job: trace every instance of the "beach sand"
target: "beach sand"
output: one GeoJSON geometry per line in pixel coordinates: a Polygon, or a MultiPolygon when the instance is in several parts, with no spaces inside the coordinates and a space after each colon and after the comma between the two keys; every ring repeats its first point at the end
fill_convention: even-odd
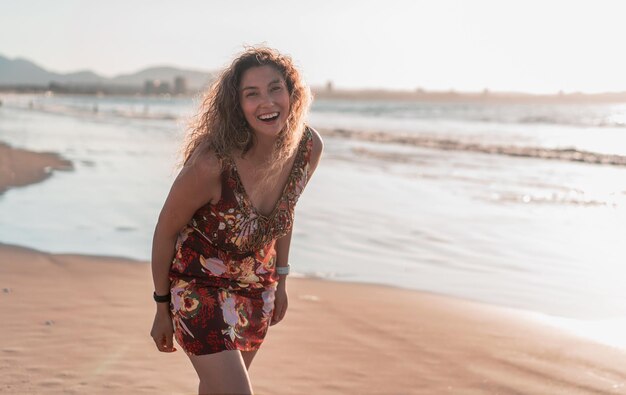
{"type": "Polygon", "coordinates": [[[44,180],[51,175],[51,170],[68,170],[72,169],[72,164],[55,153],[42,153],[13,148],[0,141],[0,194],[10,187],[15,187],[24,186],[36,182],[44,180]]]}
{"type": "MultiPolygon", "coordinates": [[[[626,393],[626,352],[580,339],[535,322],[525,313],[437,295],[376,285],[334,282],[293,277],[288,279],[289,308],[283,321],[271,328],[249,372],[256,394],[597,394],[626,393]]],[[[158,353],[149,334],[155,309],[151,296],[153,288],[149,263],[118,258],[49,254],[14,246],[0,244],[0,393],[30,394],[49,393],[80,394],[197,394],[197,376],[182,350],[172,354],[158,353]]]]}

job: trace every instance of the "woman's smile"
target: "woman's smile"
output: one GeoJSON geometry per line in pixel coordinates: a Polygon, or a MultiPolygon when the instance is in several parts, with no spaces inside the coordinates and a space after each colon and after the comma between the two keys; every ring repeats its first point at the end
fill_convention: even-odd
{"type": "Polygon", "coordinates": [[[279,112],[274,112],[270,113],[264,114],[258,116],[257,118],[262,121],[269,124],[270,123],[277,120],[280,114],[279,112]]]}

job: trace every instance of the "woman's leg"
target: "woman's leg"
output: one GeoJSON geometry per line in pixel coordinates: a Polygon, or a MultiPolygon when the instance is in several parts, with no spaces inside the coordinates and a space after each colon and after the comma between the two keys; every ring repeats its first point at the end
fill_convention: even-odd
{"type": "Polygon", "coordinates": [[[196,356],[192,355],[188,355],[197,373],[200,380],[199,389],[199,394],[252,394],[252,388],[245,364],[240,351],[236,350],[227,350],[218,353],[196,356]]]}
{"type": "Polygon", "coordinates": [[[242,356],[247,370],[249,370],[251,364],[258,350],[255,350],[251,351],[241,351],[241,354],[242,356]]]}

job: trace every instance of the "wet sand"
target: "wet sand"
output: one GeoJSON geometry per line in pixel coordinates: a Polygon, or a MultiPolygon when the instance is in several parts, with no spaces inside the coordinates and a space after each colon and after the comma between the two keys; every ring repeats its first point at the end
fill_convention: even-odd
{"type": "Polygon", "coordinates": [[[13,148],[4,143],[0,142],[0,193],[2,193],[10,187],[18,187],[41,181],[50,176],[53,170],[72,170],[72,164],[55,153],[42,153],[13,148]]]}

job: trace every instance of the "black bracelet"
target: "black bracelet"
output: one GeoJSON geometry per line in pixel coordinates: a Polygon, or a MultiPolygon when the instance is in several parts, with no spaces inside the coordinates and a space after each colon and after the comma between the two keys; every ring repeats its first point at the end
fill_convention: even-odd
{"type": "Polygon", "coordinates": [[[166,295],[157,295],[156,292],[153,292],[153,297],[156,303],[169,303],[171,299],[171,293],[167,292],[169,293],[166,295]]]}

